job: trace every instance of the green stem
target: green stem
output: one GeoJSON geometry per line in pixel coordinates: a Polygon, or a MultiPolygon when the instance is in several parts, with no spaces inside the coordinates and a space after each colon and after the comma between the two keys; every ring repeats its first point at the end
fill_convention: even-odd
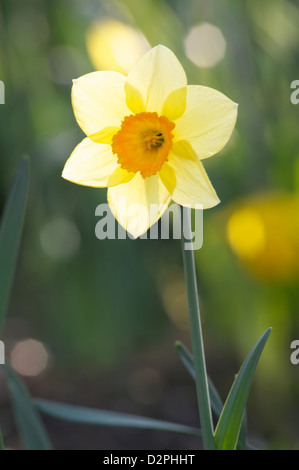
{"type": "Polygon", "coordinates": [[[193,249],[185,250],[185,242],[188,242],[190,248],[192,238],[191,221],[191,210],[186,208],[181,208],[182,248],[188,304],[190,324],[190,330],[196,378],[196,383],[197,397],[203,440],[203,445],[206,450],[215,450],[215,443],[213,433],[213,428],[207,376],[202,332],[197,287],[196,274],[193,249]]]}

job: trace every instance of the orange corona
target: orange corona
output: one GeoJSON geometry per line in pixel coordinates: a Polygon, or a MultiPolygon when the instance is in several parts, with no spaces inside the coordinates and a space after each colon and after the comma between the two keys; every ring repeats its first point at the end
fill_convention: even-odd
{"type": "Polygon", "coordinates": [[[164,116],[160,116],[155,112],[142,112],[135,115],[126,116],[123,120],[120,130],[114,136],[112,142],[112,147],[113,153],[117,155],[118,161],[122,168],[137,173],[139,170],[141,175],[144,178],[154,175],[160,170],[164,162],[167,161],[169,152],[171,149],[173,136],[172,131],[176,125],[164,116]]]}

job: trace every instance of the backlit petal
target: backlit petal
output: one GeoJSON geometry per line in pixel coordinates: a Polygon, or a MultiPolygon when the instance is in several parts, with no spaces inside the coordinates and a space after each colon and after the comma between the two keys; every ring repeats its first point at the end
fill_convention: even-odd
{"type": "Polygon", "coordinates": [[[171,121],[172,121],[180,117],[184,112],[186,107],[186,103],[187,87],[179,88],[171,92],[165,100],[161,114],[166,117],[171,121]]]}
{"type": "Polygon", "coordinates": [[[212,207],[216,205],[220,202],[218,197],[209,179],[201,162],[198,158],[188,142],[184,141],[180,141],[175,144],[169,156],[169,161],[165,163],[159,173],[161,179],[171,194],[173,200],[177,203],[184,206],[190,206],[193,208],[197,205],[202,204],[204,209],[212,207]]]}
{"type": "Polygon", "coordinates": [[[132,235],[136,238],[146,232],[150,226],[154,224],[162,215],[168,207],[170,200],[170,195],[161,181],[158,175],[151,176],[144,179],[138,172],[135,177],[128,183],[109,188],[107,196],[109,205],[113,214],[120,224],[123,227],[132,235]]]}
{"type": "MultiPolygon", "coordinates": [[[[168,97],[174,90],[183,89],[187,86],[187,81],[184,69],[174,54],[167,47],[159,45],[155,47],[143,55],[132,68],[129,73],[125,85],[128,107],[135,113],[146,111],[149,112],[156,112],[161,115],[164,105],[168,97]]],[[[183,113],[186,105],[184,91],[177,94],[181,100],[177,100],[175,114],[179,115],[183,113]]],[[[165,108],[167,112],[172,111],[168,104],[165,108]]],[[[173,117],[165,114],[170,120],[173,117]]]]}
{"type": "Polygon", "coordinates": [[[89,138],[85,138],[75,149],[67,161],[62,174],[62,177],[72,182],[82,185],[96,187],[104,187],[116,185],[129,181],[135,174],[122,169],[117,162],[117,158],[112,152],[110,145],[101,144],[93,142],[89,138]]]}
{"type": "Polygon", "coordinates": [[[187,102],[184,114],[175,122],[176,126],[175,131],[177,140],[185,139],[189,141],[199,158],[203,159],[213,155],[222,149],[229,139],[233,131],[237,116],[237,104],[232,101],[221,93],[211,88],[191,85],[187,87],[187,102]]]}
{"type": "Polygon", "coordinates": [[[72,94],[72,103],[75,116],[78,123],[86,135],[94,134],[107,127],[120,127],[122,118],[131,113],[126,105],[126,100],[124,88],[125,76],[119,73],[110,71],[100,71],[87,74],[73,81],[72,94]]]}
{"type": "Polygon", "coordinates": [[[112,127],[106,127],[104,128],[100,131],[93,134],[89,135],[89,138],[96,143],[109,144],[110,144],[111,146],[113,137],[120,129],[121,128],[110,126],[112,127]]]}

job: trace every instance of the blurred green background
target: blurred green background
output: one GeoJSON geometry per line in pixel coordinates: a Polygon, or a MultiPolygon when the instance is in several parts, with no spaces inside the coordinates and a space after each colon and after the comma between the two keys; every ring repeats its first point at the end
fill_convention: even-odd
{"type": "MultiPolygon", "coordinates": [[[[299,337],[299,150],[298,125],[299,107],[290,103],[291,82],[299,78],[299,7],[296,1],[266,0],[201,0],[50,0],[0,0],[0,79],[5,83],[5,105],[0,105],[0,206],[2,210],[21,156],[30,155],[31,169],[29,197],[20,258],[4,335],[7,358],[23,377],[33,395],[69,403],[134,413],[198,426],[194,385],[175,354],[174,342],[178,339],[190,346],[187,309],[180,246],[178,240],[98,240],[95,235],[95,207],[106,200],[106,191],[77,186],[62,179],[61,172],[68,157],[83,135],[74,118],[70,98],[72,79],[96,69],[126,70],[147,48],[161,43],[171,48],[185,67],[189,83],[215,87],[240,105],[236,131],[225,149],[204,163],[222,204],[204,213],[204,241],[202,249],[196,252],[199,292],[203,321],[208,371],[224,400],[236,373],[251,347],[270,325],[273,329],[258,367],[248,406],[248,422],[252,441],[267,448],[291,449],[299,447],[299,367],[290,363],[290,343],[299,337]]],[[[105,449],[194,449],[199,445],[195,439],[145,431],[89,428],[46,418],[46,424],[56,448],[105,449]]],[[[0,369],[0,421],[5,440],[11,446],[19,447],[3,377],[0,369]]]]}

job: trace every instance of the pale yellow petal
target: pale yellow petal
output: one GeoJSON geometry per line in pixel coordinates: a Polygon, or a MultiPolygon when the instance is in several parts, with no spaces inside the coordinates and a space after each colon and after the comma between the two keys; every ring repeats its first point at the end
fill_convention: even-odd
{"type": "Polygon", "coordinates": [[[127,81],[126,81],[125,85],[126,99],[126,103],[128,107],[133,114],[137,114],[146,111],[144,99],[140,91],[136,89],[133,85],[127,81]]]}
{"type": "MultiPolygon", "coordinates": [[[[170,164],[166,161],[162,166],[162,167],[159,172],[159,175],[164,185],[171,195],[172,195],[177,183],[177,181],[175,171],[173,167],[169,165],[170,164]]],[[[170,159],[171,157],[171,153],[169,157],[170,159]]]]}
{"type": "Polygon", "coordinates": [[[187,87],[187,102],[184,114],[175,122],[176,126],[175,131],[177,140],[185,139],[189,141],[199,158],[203,159],[211,156],[221,150],[228,141],[233,131],[237,116],[237,104],[218,91],[207,87],[197,86],[192,85],[187,87]]]}
{"type": "Polygon", "coordinates": [[[112,126],[109,127],[105,127],[100,131],[93,134],[89,135],[89,138],[93,141],[97,143],[107,144],[111,144],[112,142],[113,137],[120,129],[120,128],[112,126]]]}
{"type": "Polygon", "coordinates": [[[131,181],[125,184],[109,188],[107,196],[109,205],[113,214],[123,228],[135,238],[139,237],[147,231],[149,227],[153,225],[162,215],[168,207],[170,200],[170,195],[161,181],[158,175],[156,175],[143,179],[139,172],[131,181]]]}
{"type": "Polygon", "coordinates": [[[120,127],[122,119],[127,115],[131,114],[126,105],[126,100],[124,88],[125,76],[117,72],[109,71],[94,72],[84,75],[73,81],[72,94],[72,103],[75,116],[78,123],[87,136],[98,132],[104,128],[109,127],[120,127]]]}
{"type": "MultiPolygon", "coordinates": [[[[164,105],[169,95],[177,89],[181,89],[187,86],[187,81],[184,69],[174,54],[167,47],[159,45],[153,48],[142,56],[132,68],[128,75],[125,86],[127,98],[127,105],[134,113],[146,111],[149,112],[156,112],[161,115],[164,105]]],[[[175,115],[181,114],[184,111],[186,103],[184,97],[184,93],[180,92],[180,101],[176,106],[175,115]],[[180,113],[178,111],[180,106],[180,113]]],[[[166,111],[169,111],[169,106],[166,106],[166,111]]]]}
{"type": "Polygon", "coordinates": [[[111,146],[103,144],[96,143],[87,138],[86,138],[80,143],[79,143],[67,161],[64,168],[62,175],[63,178],[77,184],[94,187],[104,187],[116,185],[130,180],[134,175],[134,173],[130,173],[119,166],[116,156],[112,153],[111,146]]]}
{"type": "Polygon", "coordinates": [[[167,117],[171,121],[173,121],[180,117],[184,112],[186,107],[186,103],[187,87],[179,88],[171,92],[165,100],[161,114],[167,117]]]}
{"type": "Polygon", "coordinates": [[[189,206],[193,208],[197,205],[202,205],[204,209],[212,207],[216,205],[220,202],[218,197],[209,179],[201,162],[198,158],[188,142],[181,141],[174,144],[173,148],[169,156],[168,162],[165,162],[159,173],[161,179],[168,190],[171,194],[173,200],[177,203],[184,206],[189,206]]]}

